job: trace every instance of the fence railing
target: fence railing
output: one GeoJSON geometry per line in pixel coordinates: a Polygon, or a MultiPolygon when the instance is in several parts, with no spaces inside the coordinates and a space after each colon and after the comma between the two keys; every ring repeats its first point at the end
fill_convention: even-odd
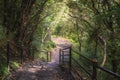
{"type": "MultiPolygon", "coordinates": [[[[35,50],[33,48],[29,49],[31,48],[26,47],[23,45],[17,45],[9,41],[8,40],[6,54],[7,60],[6,64],[7,62],[7,66],[9,69],[10,61],[14,61],[11,59],[14,59],[9,56],[13,56],[12,57],[15,55],[11,55],[11,47],[9,46],[13,46],[17,48],[18,50],[19,48],[19,54],[17,54],[17,61],[22,64],[24,61],[28,61],[23,59],[27,59],[28,58],[30,60],[34,60],[35,55],[34,54],[33,50],[35,50]],[[31,51],[31,52],[30,53],[30,51],[31,51]],[[26,56],[27,56],[27,57],[26,58],[26,56]]],[[[47,62],[51,61],[51,52],[49,52],[45,50],[46,51],[41,51],[44,52],[45,56],[47,62]]],[[[14,58],[15,58],[15,57],[14,56],[14,58]]]]}
{"type": "MultiPolygon", "coordinates": [[[[49,62],[51,61],[52,57],[52,53],[48,51],[44,50],[42,51],[40,51],[44,53],[46,61],[49,62]]],[[[41,55],[42,55],[42,54],[41,53],[41,55]]]]}
{"type": "Polygon", "coordinates": [[[78,69],[82,69],[84,72],[85,73],[90,76],[90,80],[98,80],[97,76],[100,76],[96,74],[98,74],[98,70],[102,70],[101,71],[113,76],[117,79],[115,80],[120,80],[120,75],[111,71],[111,70],[106,69],[102,67],[98,66],[97,61],[98,60],[94,59],[92,60],[82,55],[78,52],[72,49],[72,47],[66,47],[68,48],[60,49],[59,57],[60,59],[59,58],[59,63],[64,65],[65,61],[65,58],[64,58],[66,55],[65,54],[65,50],[69,50],[69,55],[67,55],[68,56],[69,56],[68,66],[70,74],[73,75],[74,79],[75,80],[83,80],[80,72],[82,72],[78,69]],[[92,70],[90,71],[85,68],[81,63],[80,65],[80,61],[75,59],[73,56],[74,55],[75,55],[79,56],[85,60],[86,61],[90,63],[90,66],[92,66],[92,70]],[[73,73],[75,74],[72,74],[73,73]]]}

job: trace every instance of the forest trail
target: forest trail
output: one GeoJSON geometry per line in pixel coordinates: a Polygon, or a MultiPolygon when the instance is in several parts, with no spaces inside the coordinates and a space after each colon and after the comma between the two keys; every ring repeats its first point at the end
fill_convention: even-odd
{"type": "Polygon", "coordinates": [[[52,38],[52,41],[56,43],[55,44],[58,46],[52,50],[52,58],[51,62],[43,62],[39,61],[31,63],[32,62],[26,63],[21,67],[12,73],[11,78],[10,80],[70,80],[69,77],[66,72],[62,72],[59,66],[59,48],[63,48],[67,46],[70,46],[71,44],[67,39],[63,38],[52,38]]]}

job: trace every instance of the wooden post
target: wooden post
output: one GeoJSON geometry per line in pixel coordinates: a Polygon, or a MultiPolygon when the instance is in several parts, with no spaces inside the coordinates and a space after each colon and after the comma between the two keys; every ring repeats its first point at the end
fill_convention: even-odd
{"type": "Polygon", "coordinates": [[[94,59],[93,62],[93,69],[92,80],[97,80],[97,59],[94,59]]]}
{"type": "Polygon", "coordinates": [[[69,71],[71,75],[71,71],[72,61],[72,47],[70,47],[69,50],[69,71]]]}
{"type": "Polygon", "coordinates": [[[61,63],[61,49],[59,49],[59,66],[61,63]]]}

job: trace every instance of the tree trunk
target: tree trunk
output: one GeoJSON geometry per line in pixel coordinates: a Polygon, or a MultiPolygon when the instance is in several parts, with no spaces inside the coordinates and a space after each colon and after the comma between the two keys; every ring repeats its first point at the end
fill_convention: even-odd
{"type": "Polygon", "coordinates": [[[99,35],[99,38],[102,44],[104,44],[104,54],[102,62],[100,65],[102,68],[104,66],[107,58],[107,51],[106,53],[107,47],[107,43],[105,39],[104,37],[103,39],[103,37],[99,35]]]}

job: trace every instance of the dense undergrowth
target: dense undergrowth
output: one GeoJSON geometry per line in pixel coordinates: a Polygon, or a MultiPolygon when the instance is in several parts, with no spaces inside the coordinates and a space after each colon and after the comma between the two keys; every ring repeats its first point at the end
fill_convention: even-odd
{"type": "MultiPolygon", "coordinates": [[[[19,63],[21,62],[21,55],[23,55],[23,61],[32,60],[34,56],[37,58],[41,57],[46,58],[44,52],[41,53],[42,50],[46,50],[48,53],[53,47],[54,49],[55,45],[51,40],[51,35],[60,36],[64,37],[70,40],[74,45],[74,49],[80,53],[81,54],[91,59],[92,59],[96,58],[100,66],[108,69],[116,73],[120,73],[120,53],[119,55],[120,49],[120,26],[119,28],[120,22],[120,1],[118,0],[40,0],[1,0],[0,3],[0,79],[4,80],[9,74],[8,68],[7,65],[9,61],[9,66],[15,68],[19,67],[19,63]],[[9,52],[9,55],[6,53],[9,52]],[[41,56],[41,54],[44,54],[44,55],[41,56]]],[[[99,71],[99,79],[102,80],[106,80],[108,74],[99,71]]],[[[81,64],[88,69],[91,69],[88,62],[81,60],[81,64]]],[[[79,62],[79,56],[74,55],[79,62]]]]}

